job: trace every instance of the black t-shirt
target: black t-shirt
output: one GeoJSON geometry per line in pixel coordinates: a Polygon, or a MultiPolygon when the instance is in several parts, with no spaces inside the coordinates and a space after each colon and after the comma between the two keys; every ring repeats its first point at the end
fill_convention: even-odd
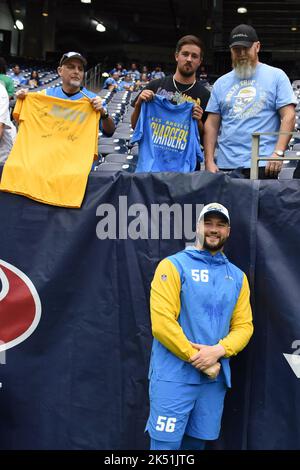
{"type": "MultiPolygon", "coordinates": [[[[153,91],[154,93],[165,97],[175,104],[179,104],[186,101],[193,102],[200,105],[203,109],[205,111],[210,96],[210,92],[198,81],[191,87],[191,85],[184,84],[174,81],[178,89],[177,91],[175,87],[173,81],[173,76],[167,76],[163,78],[150,81],[148,85],[143,89],[148,89],[153,91]]],[[[202,118],[203,123],[206,119],[207,115],[204,111],[202,118]]],[[[138,96],[132,101],[132,106],[134,106],[138,96]]]]}

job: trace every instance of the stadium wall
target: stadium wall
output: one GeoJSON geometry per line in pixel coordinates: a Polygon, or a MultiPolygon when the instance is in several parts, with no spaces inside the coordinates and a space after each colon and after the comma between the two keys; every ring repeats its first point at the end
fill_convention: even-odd
{"type": "Polygon", "coordinates": [[[0,193],[1,230],[0,234],[1,270],[11,282],[4,293],[5,277],[1,276],[0,332],[8,329],[12,339],[9,350],[5,341],[0,347],[0,449],[148,449],[148,437],[143,433],[148,411],[147,373],[151,343],[149,315],[149,288],[154,271],[159,260],[183,248],[192,241],[197,215],[203,204],[216,200],[229,208],[232,222],[232,232],[225,251],[229,258],[247,273],[251,286],[255,328],[254,336],[245,351],[232,360],[233,387],[227,394],[221,438],[210,447],[220,449],[300,449],[300,375],[299,370],[300,336],[299,292],[300,186],[298,181],[254,181],[231,179],[222,174],[197,173],[191,174],[142,174],[138,175],[94,173],[90,175],[86,194],[82,208],[78,210],[51,207],[8,193],[0,193]],[[17,278],[27,292],[33,293],[35,309],[34,327],[28,333],[25,320],[30,321],[29,307],[16,287],[17,278]]]}

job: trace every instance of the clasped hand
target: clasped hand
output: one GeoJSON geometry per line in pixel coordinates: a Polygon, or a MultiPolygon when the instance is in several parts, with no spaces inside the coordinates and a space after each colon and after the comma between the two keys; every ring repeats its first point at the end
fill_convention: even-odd
{"type": "Polygon", "coordinates": [[[192,346],[199,351],[195,355],[191,357],[190,361],[191,365],[195,367],[198,370],[203,371],[209,367],[215,365],[218,361],[219,358],[225,354],[225,350],[222,345],[218,344],[211,346],[193,343],[191,342],[192,346]]]}

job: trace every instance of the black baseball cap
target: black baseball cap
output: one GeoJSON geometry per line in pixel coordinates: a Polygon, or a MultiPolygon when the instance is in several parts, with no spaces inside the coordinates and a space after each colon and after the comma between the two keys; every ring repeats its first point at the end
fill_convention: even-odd
{"type": "Polygon", "coordinates": [[[251,47],[253,43],[259,41],[257,34],[255,30],[252,26],[244,24],[241,24],[233,29],[230,34],[229,47],[239,46],[250,47],[251,47]]]}
{"type": "Polygon", "coordinates": [[[86,60],[80,53],[76,52],[68,52],[64,54],[63,55],[60,60],[59,65],[60,66],[61,66],[66,62],[71,59],[76,59],[80,60],[83,64],[85,66],[87,65],[87,61],[86,60]]]}

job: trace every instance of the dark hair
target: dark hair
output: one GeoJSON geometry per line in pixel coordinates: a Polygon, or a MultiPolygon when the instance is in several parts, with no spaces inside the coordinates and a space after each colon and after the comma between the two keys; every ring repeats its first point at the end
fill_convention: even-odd
{"type": "Polygon", "coordinates": [[[201,39],[196,36],[192,35],[188,35],[184,36],[180,39],[179,40],[176,45],[176,53],[180,52],[181,49],[184,45],[191,44],[195,45],[200,48],[200,55],[201,59],[203,57],[204,49],[204,45],[201,39]]]}
{"type": "Polygon", "coordinates": [[[0,73],[5,75],[7,70],[7,65],[5,59],[2,57],[0,57],[0,73]]]}
{"type": "Polygon", "coordinates": [[[32,70],[30,75],[30,79],[34,78],[38,80],[39,79],[39,75],[37,71],[36,70],[32,70]],[[33,77],[33,74],[36,73],[36,77],[33,77]]]}

